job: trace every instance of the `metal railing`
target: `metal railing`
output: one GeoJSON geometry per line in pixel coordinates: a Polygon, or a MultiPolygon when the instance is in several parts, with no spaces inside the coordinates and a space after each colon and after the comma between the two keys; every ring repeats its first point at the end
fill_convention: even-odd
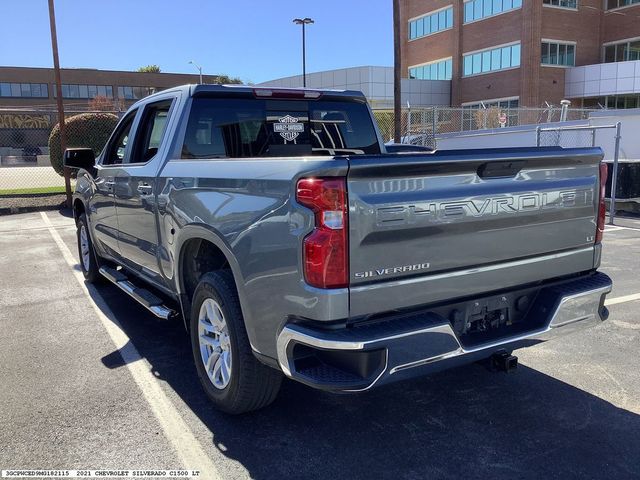
{"type": "Polygon", "coordinates": [[[621,121],[615,124],[607,125],[561,127],[536,127],[536,144],[538,147],[543,146],[565,146],[569,147],[586,146],[596,146],[596,132],[599,130],[615,130],[613,159],[611,181],[609,215],[609,224],[613,225],[615,220],[616,210],[616,196],[619,160],[621,133],[621,121]],[[590,145],[580,145],[580,140],[590,139],[590,145]]]}

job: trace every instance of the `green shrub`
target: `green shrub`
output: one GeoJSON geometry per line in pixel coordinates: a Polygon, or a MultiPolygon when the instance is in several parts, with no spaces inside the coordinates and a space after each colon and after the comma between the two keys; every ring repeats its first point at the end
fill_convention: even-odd
{"type": "MultiPolygon", "coordinates": [[[[80,147],[91,148],[96,156],[101,152],[118,121],[118,117],[110,113],[83,113],[67,118],[65,122],[65,127],[67,148],[78,148],[80,147]]],[[[63,153],[61,149],[59,124],[56,124],[49,137],[49,149],[51,165],[59,175],[63,176],[63,153]]]]}

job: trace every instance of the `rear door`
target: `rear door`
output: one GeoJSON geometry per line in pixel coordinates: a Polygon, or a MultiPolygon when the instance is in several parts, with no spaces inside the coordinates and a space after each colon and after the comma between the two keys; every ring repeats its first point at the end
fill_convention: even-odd
{"type": "Polygon", "coordinates": [[[116,178],[115,197],[119,230],[118,237],[120,252],[126,266],[158,281],[161,279],[158,258],[158,235],[156,221],[157,202],[156,179],[163,157],[161,150],[164,141],[171,108],[177,98],[173,96],[144,105],[135,132],[131,152],[126,161],[118,171],[116,178]]]}
{"type": "Polygon", "coordinates": [[[603,153],[598,149],[550,149],[517,149],[446,151],[416,155],[385,155],[377,157],[351,157],[348,180],[350,241],[351,311],[354,316],[453,299],[593,269],[599,165],[603,153]]]}

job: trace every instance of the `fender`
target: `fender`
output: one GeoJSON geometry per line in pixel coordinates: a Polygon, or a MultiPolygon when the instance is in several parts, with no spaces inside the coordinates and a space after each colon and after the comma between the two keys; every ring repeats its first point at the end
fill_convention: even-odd
{"type": "Polygon", "coordinates": [[[174,256],[179,261],[175,262],[174,273],[176,279],[175,284],[179,295],[185,327],[188,331],[189,325],[191,298],[186,298],[183,277],[182,279],[184,247],[187,241],[194,239],[200,239],[208,241],[220,249],[227,260],[233,274],[234,280],[239,297],[241,310],[245,321],[245,326],[252,348],[255,352],[260,353],[254,346],[254,330],[247,316],[248,308],[246,307],[247,301],[244,285],[244,279],[238,262],[229,244],[219,232],[214,228],[205,224],[188,224],[180,229],[175,243],[174,256]]]}

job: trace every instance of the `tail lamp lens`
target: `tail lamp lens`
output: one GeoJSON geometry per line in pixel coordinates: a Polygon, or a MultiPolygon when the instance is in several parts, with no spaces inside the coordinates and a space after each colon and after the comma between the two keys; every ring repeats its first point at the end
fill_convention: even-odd
{"type": "Polygon", "coordinates": [[[599,200],[598,207],[597,228],[595,240],[595,243],[599,243],[602,241],[605,225],[606,208],[605,201],[605,193],[606,183],[608,175],[608,171],[607,164],[603,162],[604,163],[600,163],[600,183],[599,200]]]}
{"type": "Polygon", "coordinates": [[[299,203],[311,209],[315,216],[315,228],[303,241],[303,257],[305,281],[310,285],[320,288],[345,288],[348,284],[348,264],[347,199],[346,182],[344,178],[305,178],[298,181],[296,197],[299,203]]]}

